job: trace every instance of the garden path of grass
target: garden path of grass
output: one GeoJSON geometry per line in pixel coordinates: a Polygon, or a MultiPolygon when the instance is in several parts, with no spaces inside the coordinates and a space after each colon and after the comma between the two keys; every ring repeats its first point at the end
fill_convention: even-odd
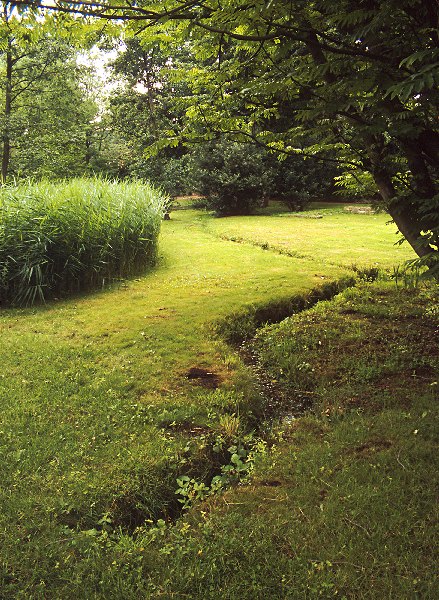
{"type": "MultiPolygon", "coordinates": [[[[184,434],[170,432],[162,425],[182,419],[196,424],[206,422],[210,410],[217,407],[220,396],[188,381],[185,375],[192,365],[216,372],[237,403],[241,385],[235,373],[244,369],[230,349],[208,334],[208,324],[248,302],[260,302],[305,291],[326,280],[341,277],[347,269],[324,262],[324,251],[314,260],[292,258],[253,247],[226,242],[207,230],[194,211],[174,212],[171,221],[163,224],[160,266],[143,277],[113,289],[32,309],[4,311],[0,316],[1,347],[0,396],[0,475],[2,479],[0,529],[4,581],[14,590],[35,590],[38,585],[56,585],[57,563],[78,559],[64,544],[66,526],[93,527],[107,513],[118,516],[123,524],[136,509],[142,514],[159,515],[174,485],[175,472],[184,471],[184,434]]],[[[347,238],[339,241],[349,253],[351,244],[347,238]]],[[[216,233],[223,222],[214,222],[216,233]]]]}

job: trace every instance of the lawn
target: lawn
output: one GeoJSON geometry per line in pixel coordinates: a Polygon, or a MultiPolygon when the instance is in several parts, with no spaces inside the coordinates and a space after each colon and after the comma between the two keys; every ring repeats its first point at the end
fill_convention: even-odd
{"type": "Polygon", "coordinates": [[[395,264],[413,258],[413,252],[406,242],[401,245],[395,245],[400,238],[395,225],[390,222],[390,218],[386,213],[370,214],[356,214],[347,212],[343,204],[334,204],[324,205],[315,203],[307,211],[300,213],[282,212],[282,205],[267,209],[271,212],[270,218],[262,219],[258,216],[248,217],[229,217],[225,219],[207,220],[206,226],[210,232],[223,238],[238,242],[252,244],[293,256],[308,258],[320,263],[348,266],[375,266],[391,271],[395,264]]]}
{"type": "Polygon", "coordinates": [[[207,478],[212,469],[209,433],[230,435],[230,415],[238,415],[244,431],[252,429],[261,414],[261,399],[253,371],[245,367],[238,354],[213,333],[212,324],[252,303],[262,304],[299,295],[328,281],[346,276],[350,264],[390,266],[413,256],[407,247],[393,247],[394,236],[385,216],[326,214],[320,208],[323,219],[279,215],[215,219],[197,211],[178,211],[162,226],[159,266],[137,279],[120,283],[107,290],[30,309],[3,310],[0,316],[1,347],[0,398],[1,513],[0,520],[3,598],[93,598],[202,597],[194,592],[174,591],[162,580],[155,583],[145,576],[154,561],[172,551],[162,542],[177,511],[176,478],[181,474],[207,478]],[[161,524],[147,535],[154,537],[154,552],[145,556],[133,533],[146,519],[161,524]],[[237,233],[246,243],[232,243],[237,233]],[[289,255],[275,250],[279,247],[287,247],[289,255]]]}

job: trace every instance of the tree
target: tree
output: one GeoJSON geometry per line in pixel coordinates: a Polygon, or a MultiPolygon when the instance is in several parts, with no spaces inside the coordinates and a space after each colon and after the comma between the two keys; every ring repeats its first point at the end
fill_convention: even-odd
{"type": "Polygon", "coordinates": [[[134,175],[138,178],[149,179],[173,196],[188,192],[187,149],[179,143],[159,149],[156,155],[147,156],[146,151],[152,144],[159,143],[168,136],[169,130],[173,130],[173,140],[176,132],[182,125],[183,112],[178,105],[178,98],[188,93],[185,82],[173,82],[171,75],[177,65],[185,61],[185,50],[176,51],[171,60],[169,56],[163,53],[157,42],[141,46],[137,38],[129,38],[124,41],[125,45],[111,65],[112,71],[122,84],[111,95],[109,104],[110,126],[113,138],[113,146],[119,154],[118,176],[134,175]]]}
{"type": "Polygon", "coordinates": [[[333,160],[328,152],[336,151],[338,160],[348,169],[359,169],[371,173],[384,204],[404,236],[420,256],[438,257],[439,205],[438,186],[439,136],[437,125],[439,63],[438,4],[433,0],[291,0],[254,0],[251,5],[242,0],[178,1],[170,3],[152,2],[145,7],[122,1],[114,4],[95,2],[72,4],[58,0],[54,3],[57,10],[124,22],[145,41],[160,39],[165,46],[188,44],[201,66],[185,75],[198,99],[187,110],[187,125],[182,133],[187,138],[208,137],[218,130],[225,131],[241,140],[246,138],[282,154],[298,154],[320,160],[333,160]]]}
{"type": "Polygon", "coordinates": [[[91,167],[91,138],[93,131],[93,122],[98,108],[88,96],[82,84],[82,74],[76,64],[76,53],[70,48],[53,40],[45,39],[43,45],[24,61],[20,62],[19,78],[27,83],[28,87],[20,96],[16,95],[12,107],[11,120],[13,127],[10,131],[10,175],[15,178],[34,177],[46,177],[53,178],[77,176],[87,172],[91,167]],[[45,72],[41,74],[41,64],[47,65],[45,72]]]}
{"type": "Polygon", "coordinates": [[[64,177],[82,174],[91,168],[91,145],[97,105],[87,88],[87,68],[77,66],[78,47],[85,46],[79,34],[84,32],[85,27],[75,25],[70,30],[64,17],[64,28],[58,28],[56,18],[42,20],[34,10],[17,11],[13,3],[0,3],[0,120],[1,142],[1,179],[4,183],[10,178],[37,177],[64,177]]]}
{"type": "Polygon", "coordinates": [[[250,214],[256,208],[264,205],[270,199],[280,200],[291,210],[303,210],[312,199],[326,198],[330,193],[336,172],[331,162],[330,166],[308,161],[299,156],[291,156],[279,162],[266,148],[224,138],[197,144],[190,153],[189,172],[193,185],[193,189],[207,198],[206,205],[219,215],[242,214],[250,214]]]}

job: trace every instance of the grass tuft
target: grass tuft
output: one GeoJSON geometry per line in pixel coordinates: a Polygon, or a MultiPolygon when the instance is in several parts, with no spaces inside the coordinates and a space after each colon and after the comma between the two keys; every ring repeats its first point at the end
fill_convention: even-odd
{"type": "Polygon", "coordinates": [[[156,262],[157,240],[165,199],[151,186],[138,183],[116,183],[98,178],[55,183],[45,181],[1,188],[0,197],[0,305],[29,305],[49,299],[103,286],[115,279],[133,275],[156,262]]]}

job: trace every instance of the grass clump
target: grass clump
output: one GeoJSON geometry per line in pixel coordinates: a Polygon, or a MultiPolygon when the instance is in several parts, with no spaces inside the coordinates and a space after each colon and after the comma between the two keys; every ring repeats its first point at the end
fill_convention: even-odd
{"type": "Polygon", "coordinates": [[[57,183],[45,182],[21,184],[15,187],[4,187],[0,193],[0,305],[29,305],[52,298],[99,287],[114,279],[133,275],[156,261],[157,241],[165,200],[155,189],[148,185],[137,183],[116,183],[97,178],[57,183]]]}

